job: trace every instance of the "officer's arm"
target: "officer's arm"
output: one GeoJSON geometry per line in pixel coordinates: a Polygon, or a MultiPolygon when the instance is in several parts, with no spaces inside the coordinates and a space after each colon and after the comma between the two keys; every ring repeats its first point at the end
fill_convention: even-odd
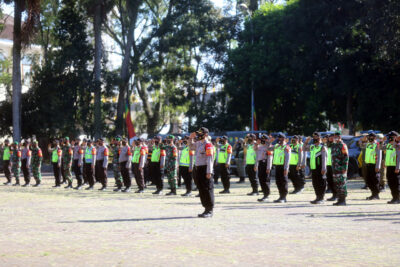
{"type": "Polygon", "coordinates": [[[127,153],[126,151],[127,155],[127,160],[126,167],[128,170],[131,166],[132,156],[132,151],[130,147],[128,145],[127,153]]]}
{"type": "Polygon", "coordinates": [[[30,149],[28,149],[27,154],[27,167],[29,167],[31,163],[31,157],[32,153],[30,149]]]}
{"type": "Polygon", "coordinates": [[[94,167],[96,162],[97,153],[96,148],[93,147],[92,150],[92,167],[94,167]]]}
{"type": "Polygon", "coordinates": [[[213,146],[210,144],[206,144],[206,148],[207,164],[207,169],[206,174],[208,175],[213,173],[213,146]]]}
{"type": "Polygon", "coordinates": [[[145,164],[146,158],[146,153],[145,153],[143,148],[141,148],[140,153],[139,168],[143,168],[145,164]]]}
{"type": "Polygon", "coordinates": [[[193,170],[194,162],[194,155],[195,155],[194,151],[190,150],[189,151],[189,160],[190,158],[189,167],[189,171],[192,171],[193,170]]]}
{"type": "Polygon", "coordinates": [[[284,151],[285,155],[284,166],[284,171],[289,171],[289,166],[291,155],[291,150],[290,146],[287,145],[284,151]]]}
{"type": "Polygon", "coordinates": [[[376,150],[377,160],[376,159],[376,164],[375,168],[378,169],[380,169],[381,168],[382,152],[380,148],[381,145],[378,143],[375,150],[376,150]]]}
{"type": "Polygon", "coordinates": [[[396,166],[395,170],[397,171],[400,170],[400,147],[398,146],[397,145],[396,152],[397,157],[396,160],[396,166]]]}
{"type": "Polygon", "coordinates": [[[62,155],[62,151],[60,148],[57,150],[58,156],[58,165],[61,165],[62,155]]]}
{"type": "Polygon", "coordinates": [[[228,144],[227,149],[227,155],[226,164],[229,165],[230,165],[231,158],[232,154],[232,146],[228,144]]]}
{"type": "Polygon", "coordinates": [[[321,163],[322,167],[321,172],[326,173],[327,167],[326,162],[327,164],[327,149],[324,145],[321,150],[321,158],[322,162],[321,163]]]}
{"type": "Polygon", "coordinates": [[[297,167],[301,167],[303,159],[303,146],[301,145],[299,146],[298,155],[298,162],[297,167]]]}
{"type": "Polygon", "coordinates": [[[105,148],[103,154],[104,152],[104,155],[103,168],[107,169],[108,165],[108,164],[109,153],[108,148],[105,148]]]}
{"type": "Polygon", "coordinates": [[[79,146],[78,153],[78,166],[82,166],[83,162],[83,151],[79,146]]]}
{"type": "Polygon", "coordinates": [[[267,151],[267,170],[269,170],[269,172],[272,168],[273,156],[273,152],[271,151],[267,151]]]}

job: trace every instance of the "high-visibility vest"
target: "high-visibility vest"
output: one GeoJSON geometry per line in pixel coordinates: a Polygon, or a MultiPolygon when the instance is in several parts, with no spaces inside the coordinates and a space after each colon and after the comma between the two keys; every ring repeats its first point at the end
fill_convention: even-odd
{"type": "Polygon", "coordinates": [[[228,144],[224,144],[226,145],[221,146],[219,150],[218,157],[218,163],[220,163],[225,164],[228,158],[228,154],[230,154],[232,153],[232,149],[230,145],[228,144]]]}
{"type": "Polygon", "coordinates": [[[316,167],[321,165],[321,154],[322,146],[318,145],[319,146],[311,145],[310,150],[310,169],[312,170],[316,170],[314,169],[318,168],[316,167]]]}
{"type": "Polygon", "coordinates": [[[300,144],[294,145],[292,144],[290,145],[291,149],[291,154],[290,161],[290,165],[297,165],[299,160],[299,156],[300,144]]]}
{"type": "Polygon", "coordinates": [[[254,149],[254,145],[250,145],[247,147],[246,156],[246,164],[249,165],[254,165],[256,162],[256,153],[254,149]]]}
{"type": "Polygon", "coordinates": [[[158,147],[153,147],[153,150],[151,156],[151,162],[158,162],[160,161],[161,149],[158,147]]]}
{"type": "Polygon", "coordinates": [[[274,148],[274,152],[273,163],[275,165],[284,165],[285,153],[285,146],[281,146],[278,144],[276,144],[274,148]]]}
{"type": "Polygon", "coordinates": [[[132,159],[133,164],[134,163],[139,163],[140,159],[140,147],[135,147],[132,159]]]}
{"type": "Polygon", "coordinates": [[[93,159],[92,149],[94,148],[90,147],[86,147],[85,154],[85,163],[92,163],[93,159]]]}
{"type": "Polygon", "coordinates": [[[328,166],[332,166],[332,159],[331,148],[327,148],[327,161],[326,165],[328,166]]]}
{"type": "Polygon", "coordinates": [[[386,149],[385,165],[388,166],[396,166],[397,160],[396,150],[395,147],[391,144],[387,144],[386,149]]]}
{"type": "Polygon", "coordinates": [[[181,155],[179,165],[181,166],[185,166],[189,167],[190,163],[190,160],[189,147],[185,147],[181,152],[181,155]]]}
{"type": "Polygon", "coordinates": [[[377,144],[375,143],[371,144],[367,144],[365,157],[365,163],[370,164],[375,164],[376,162],[376,150],[377,144]]]}
{"type": "Polygon", "coordinates": [[[52,152],[52,163],[57,163],[59,159],[58,150],[58,148],[55,148],[52,152]]]}
{"type": "Polygon", "coordinates": [[[5,147],[3,154],[3,160],[10,160],[11,155],[10,150],[10,148],[9,147],[5,147]]]}

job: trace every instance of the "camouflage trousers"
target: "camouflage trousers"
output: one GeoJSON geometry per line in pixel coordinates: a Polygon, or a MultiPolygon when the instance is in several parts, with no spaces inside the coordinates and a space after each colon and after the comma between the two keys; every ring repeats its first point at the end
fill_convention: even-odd
{"type": "Polygon", "coordinates": [[[113,166],[113,171],[116,185],[118,186],[122,186],[122,176],[120,170],[119,165],[118,163],[114,163],[113,166]]]}
{"type": "Polygon", "coordinates": [[[65,176],[65,179],[69,182],[67,183],[72,183],[72,169],[71,165],[67,164],[63,164],[62,169],[65,176]]]}
{"type": "Polygon", "coordinates": [[[177,173],[176,168],[166,168],[164,172],[164,175],[167,177],[168,183],[172,190],[177,188],[177,173]]]}
{"type": "Polygon", "coordinates": [[[335,173],[333,176],[333,181],[337,192],[337,196],[340,200],[340,198],[345,198],[347,195],[347,175],[345,174],[339,173],[335,173]]]}
{"type": "Polygon", "coordinates": [[[19,183],[20,174],[21,170],[21,163],[16,164],[14,163],[13,162],[12,168],[12,172],[15,178],[17,183],[19,183]]]}
{"type": "Polygon", "coordinates": [[[41,182],[42,177],[41,174],[41,164],[37,165],[33,165],[31,166],[32,172],[32,174],[36,182],[41,182]]]}

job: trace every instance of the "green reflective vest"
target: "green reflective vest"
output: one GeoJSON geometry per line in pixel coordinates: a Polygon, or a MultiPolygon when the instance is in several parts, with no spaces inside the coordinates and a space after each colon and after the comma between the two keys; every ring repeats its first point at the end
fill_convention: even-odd
{"type": "Polygon", "coordinates": [[[291,154],[290,161],[290,165],[297,165],[299,160],[299,156],[300,144],[294,145],[292,144],[290,145],[291,149],[291,154]]]}
{"type": "Polygon", "coordinates": [[[389,166],[396,166],[397,157],[396,152],[395,146],[394,148],[392,144],[387,144],[386,149],[385,165],[388,167],[389,166]]]}
{"type": "Polygon", "coordinates": [[[185,147],[181,152],[180,160],[179,165],[181,166],[185,166],[189,167],[190,163],[190,160],[189,147],[185,147]]]}
{"type": "Polygon", "coordinates": [[[275,165],[284,165],[285,155],[285,146],[281,146],[278,144],[276,144],[274,148],[274,152],[273,163],[275,165]]]}
{"type": "Polygon", "coordinates": [[[59,159],[58,152],[58,148],[55,148],[52,152],[52,163],[57,163],[59,159]]]}
{"type": "Polygon", "coordinates": [[[151,156],[151,162],[160,162],[160,155],[161,149],[158,147],[153,147],[153,150],[151,156]]]}
{"type": "Polygon", "coordinates": [[[250,145],[247,147],[246,158],[246,164],[249,165],[254,165],[256,162],[256,153],[254,149],[254,145],[250,145]]]}
{"type": "Polygon", "coordinates": [[[92,150],[94,148],[90,147],[86,147],[85,152],[85,163],[92,163],[93,159],[92,150]]]}
{"type": "Polygon", "coordinates": [[[226,144],[224,145],[219,148],[218,159],[218,163],[220,163],[225,164],[227,160],[228,156],[228,148],[229,144],[226,144]]]}
{"type": "Polygon", "coordinates": [[[318,145],[319,146],[311,145],[310,150],[310,169],[312,170],[316,170],[314,169],[318,168],[316,167],[321,165],[321,154],[322,146],[318,145]]]}
{"type": "Polygon", "coordinates": [[[140,159],[140,147],[135,147],[132,159],[132,163],[139,163],[140,159]]]}
{"type": "Polygon", "coordinates": [[[329,166],[332,166],[332,159],[331,148],[327,148],[327,164],[325,165],[329,166]]]}
{"type": "Polygon", "coordinates": [[[377,144],[375,143],[373,144],[367,144],[367,146],[365,152],[365,163],[370,164],[375,164],[376,162],[376,150],[377,144]]]}
{"type": "Polygon", "coordinates": [[[9,147],[5,147],[4,149],[3,156],[3,160],[10,160],[11,155],[10,150],[10,148],[9,147]]]}

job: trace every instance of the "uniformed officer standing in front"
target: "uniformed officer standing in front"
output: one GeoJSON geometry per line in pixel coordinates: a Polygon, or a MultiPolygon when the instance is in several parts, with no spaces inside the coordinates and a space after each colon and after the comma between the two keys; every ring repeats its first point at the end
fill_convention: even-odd
{"type": "Polygon", "coordinates": [[[38,141],[36,140],[35,139],[32,143],[31,154],[32,152],[31,159],[31,163],[32,173],[36,183],[34,186],[35,187],[39,187],[41,183],[42,176],[41,175],[41,168],[43,157],[42,151],[40,147],[38,145],[38,141]]]}
{"type": "Polygon", "coordinates": [[[147,147],[144,143],[144,139],[140,138],[134,141],[135,146],[134,147],[132,161],[132,171],[134,175],[138,188],[138,190],[134,192],[137,193],[144,193],[145,184],[144,181],[144,175],[143,170],[145,163],[147,155],[147,147]]]}
{"type": "Polygon", "coordinates": [[[99,138],[97,144],[98,142],[98,147],[96,157],[95,176],[96,174],[97,179],[102,185],[102,187],[98,191],[102,191],[106,190],[107,186],[107,180],[108,182],[107,176],[107,172],[108,162],[109,152],[107,147],[105,146],[103,138],[99,138]]]}
{"type": "Polygon", "coordinates": [[[337,195],[336,188],[334,185],[333,171],[332,160],[332,147],[334,136],[334,134],[330,134],[324,138],[324,145],[326,146],[327,152],[327,164],[326,162],[327,167],[327,171],[326,175],[327,179],[327,186],[328,188],[327,193],[330,190],[332,193],[332,197],[327,199],[327,201],[336,201],[337,199],[337,195]]]}
{"type": "Polygon", "coordinates": [[[25,187],[30,186],[30,182],[31,176],[30,172],[31,158],[30,142],[29,140],[25,140],[23,144],[22,154],[21,161],[21,168],[23,173],[25,184],[22,186],[25,187]]]}
{"type": "Polygon", "coordinates": [[[162,147],[161,143],[162,139],[160,136],[157,136],[153,138],[152,143],[152,152],[150,161],[149,166],[150,175],[153,182],[156,186],[156,191],[152,193],[155,195],[161,195],[163,190],[163,186],[162,173],[161,166],[164,166],[165,162],[165,151],[162,147]]]}
{"type": "Polygon", "coordinates": [[[96,156],[97,154],[96,149],[93,145],[91,139],[87,140],[87,143],[85,151],[84,164],[84,172],[89,185],[85,190],[93,190],[95,179],[94,175],[95,169],[96,156]]]}
{"type": "Polygon", "coordinates": [[[61,186],[61,178],[60,180],[61,172],[61,163],[62,151],[59,145],[59,141],[58,140],[54,140],[53,143],[53,145],[49,144],[48,147],[48,151],[50,155],[51,159],[51,162],[53,167],[53,171],[55,179],[55,186],[52,187],[57,188],[61,186]]]}
{"type": "Polygon", "coordinates": [[[373,200],[380,199],[379,196],[380,173],[382,153],[379,145],[376,141],[376,133],[370,133],[367,138],[365,137],[359,140],[360,148],[365,148],[365,152],[366,174],[366,180],[368,188],[371,190],[371,196],[367,197],[367,200],[373,200]],[[368,141],[368,142],[363,144],[361,140],[368,141]]]}
{"type": "Polygon", "coordinates": [[[221,176],[221,180],[224,188],[225,189],[219,193],[222,194],[229,194],[230,192],[230,165],[232,153],[232,147],[228,142],[228,137],[226,136],[222,136],[222,138],[217,138],[216,141],[217,146],[216,151],[216,161],[218,165],[219,173],[221,176]]]}
{"type": "MultiPolygon", "coordinates": [[[[122,146],[120,147],[119,156],[119,162],[121,174],[123,179],[123,183],[125,187],[122,191],[128,193],[131,189],[131,180],[130,173],[129,171],[131,167],[132,153],[130,146],[129,146],[127,138],[123,138],[122,141],[122,146]]],[[[122,189],[118,188],[113,191],[117,192],[121,191],[121,190],[122,189]]]]}
{"type": "Polygon", "coordinates": [[[214,159],[213,154],[214,151],[213,146],[209,140],[208,142],[208,136],[209,132],[207,128],[202,127],[196,132],[190,134],[190,149],[195,151],[196,179],[202,205],[205,209],[205,211],[197,216],[204,218],[209,218],[213,216],[214,200],[214,183],[212,175],[213,173],[213,163],[214,159]]]}
{"type": "Polygon", "coordinates": [[[20,184],[20,180],[21,162],[21,150],[18,141],[15,141],[12,146],[11,155],[11,169],[16,180],[16,183],[12,185],[14,186],[19,186],[20,184]]]}
{"type": "Polygon", "coordinates": [[[388,143],[381,149],[386,151],[385,158],[384,163],[385,161],[386,172],[388,184],[392,195],[392,199],[386,203],[390,204],[400,204],[400,198],[399,194],[400,184],[400,176],[399,172],[400,166],[400,146],[396,140],[399,136],[398,132],[392,131],[388,133],[388,143]]]}
{"type": "Polygon", "coordinates": [[[327,148],[322,144],[321,140],[321,136],[319,132],[314,132],[312,138],[308,137],[305,144],[304,150],[310,152],[310,166],[312,177],[312,182],[314,190],[317,198],[309,203],[313,204],[321,204],[324,202],[324,198],[326,190],[326,170],[327,152],[327,148]],[[308,143],[313,139],[313,145],[308,143]]]}
{"type": "Polygon", "coordinates": [[[279,194],[280,195],[278,199],[273,202],[275,203],[287,203],[286,197],[288,193],[288,180],[289,166],[291,155],[291,150],[290,146],[286,142],[286,136],[282,133],[278,133],[277,137],[279,142],[273,147],[273,164],[275,167],[275,172],[276,184],[278,188],[279,194]]]}
{"type": "Polygon", "coordinates": [[[64,138],[64,145],[62,149],[62,169],[64,174],[64,178],[65,178],[68,184],[65,188],[68,189],[72,188],[72,171],[71,173],[73,158],[73,150],[71,146],[69,141],[69,137],[65,137],[67,138],[64,138]]]}
{"type": "Polygon", "coordinates": [[[77,186],[73,189],[79,190],[81,189],[83,184],[81,167],[83,163],[83,157],[84,151],[81,147],[80,140],[79,138],[76,138],[73,144],[73,163],[72,168],[75,175],[77,182],[77,186]]]}
{"type": "Polygon", "coordinates": [[[331,149],[332,161],[333,183],[334,181],[333,187],[335,188],[338,200],[338,201],[333,204],[335,206],[346,206],[347,188],[347,175],[349,159],[347,145],[341,140],[341,134],[338,130],[333,137],[332,143],[329,144],[331,149]]]}
{"type": "Polygon", "coordinates": [[[264,134],[257,140],[257,144],[255,148],[257,155],[256,167],[258,171],[258,176],[261,188],[263,193],[263,197],[257,200],[260,202],[265,202],[269,201],[270,189],[270,182],[271,176],[270,172],[272,165],[273,150],[271,152],[271,145],[268,141],[268,136],[264,134]]]}
{"type": "Polygon", "coordinates": [[[10,164],[11,154],[10,143],[8,139],[6,139],[4,143],[5,144],[1,146],[2,157],[3,161],[3,168],[7,181],[3,184],[6,185],[10,185],[11,183],[11,162],[10,164]]]}
{"type": "Polygon", "coordinates": [[[288,177],[292,182],[294,189],[290,194],[297,194],[301,193],[304,189],[304,182],[301,175],[301,167],[303,160],[303,150],[302,146],[299,141],[300,137],[296,135],[292,137],[290,146],[291,148],[291,153],[289,171],[288,177]]]}
{"type": "Polygon", "coordinates": [[[115,182],[115,184],[117,188],[117,190],[113,190],[117,192],[122,190],[123,182],[123,181],[122,177],[120,169],[121,170],[119,162],[119,154],[121,150],[121,141],[120,137],[115,137],[112,141],[111,145],[112,149],[112,154],[113,158],[112,162],[113,166],[113,170],[115,182]]]}
{"type": "Polygon", "coordinates": [[[258,180],[256,176],[256,171],[257,171],[255,166],[256,162],[256,157],[257,157],[255,149],[254,150],[256,138],[257,137],[253,134],[248,134],[245,139],[244,156],[245,161],[246,165],[246,172],[249,178],[251,184],[252,190],[253,191],[247,194],[248,195],[258,195],[258,180]]]}

